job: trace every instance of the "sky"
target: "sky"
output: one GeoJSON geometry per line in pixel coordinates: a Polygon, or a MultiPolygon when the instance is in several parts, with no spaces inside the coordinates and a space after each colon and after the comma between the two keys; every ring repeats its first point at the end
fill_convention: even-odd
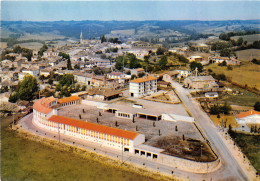
{"type": "Polygon", "coordinates": [[[1,2],[1,20],[10,21],[58,21],[62,20],[66,21],[75,20],[73,21],[88,20],[135,20],[139,21],[146,20],[237,20],[260,19],[260,1],[195,1],[197,0],[191,1],[141,1],[137,0],[131,1],[110,1],[106,0],[102,1],[64,1],[60,0],[54,1],[45,1],[47,0],[38,1],[34,0],[30,1],[24,1],[18,0],[14,1],[6,0],[1,2]]]}

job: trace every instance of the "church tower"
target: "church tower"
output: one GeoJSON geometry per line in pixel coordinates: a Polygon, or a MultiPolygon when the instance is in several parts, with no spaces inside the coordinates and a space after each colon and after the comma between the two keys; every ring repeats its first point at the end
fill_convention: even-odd
{"type": "Polygon", "coordinates": [[[81,30],[80,39],[80,44],[83,44],[83,35],[81,30]]]}

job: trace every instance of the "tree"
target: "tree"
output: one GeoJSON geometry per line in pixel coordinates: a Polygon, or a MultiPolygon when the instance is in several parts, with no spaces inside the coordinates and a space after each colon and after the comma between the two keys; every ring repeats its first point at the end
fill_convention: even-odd
{"type": "Polygon", "coordinates": [[[67,69],[69,70],[73,70],[72,67],[71,62],[69,57],[67,60],[67,69]]]}
{"type": "Polygon", "coordinates": [[[43,74],[39,76],[39,79],[42,81],[46,79],[46,78],[43,74]]]}
{"type": "Polygon", "coordinates": [[[17,101],[19,98],[19,96],[17,92],[14,92],[14,93],[10,95],[9,100],[9,102],[13,103],[17,102],[17,101]]]}
{"type": "Polygon", "coordinates": [[[165,68],[166,70],[166,66],[168,62],[167,60],[167,56],[164,56],[160,59],[159,64],[160,68],[164,70],[165,68]]]}
{"type": "Polygon", "coordinates": [[[86,89],[86,85],[83,85],[81,89],[81,91],[85,91],[86,89]]]}
{"type": "Polygon", "coordinates": [[[75,92],[79,92],[81,87],[80,83],[79,85],[78,83],[75,88],[75,92]]]}
{"type": "Polygon", "coordinates": [[[191,62],[190,67],[193,72],[197,67],[198,72],[202,72],[203,68],[203,65],[200,63],[193,61],[195,62],[191,62]]]}
{"type": "Polygon", "coordinates": [[[43,55],[43,51],[44,53],[47,49],[48,51],[48,47],[45,43],[40,49],[41,50],[37,53],[41,56],[43,55]]]}
{"type": "Polygon", "coordinates": [[[231,55],[231,50],[227,48],[223,48],[225,49],[221,49],[220,52],[220,56],[225,57],[230,57],[231,55]]]}
{"type": "Polygon", "coordinates": [[[143,77],[144,75],[145,77],[145,73],[143,72],[139,72],[138,75],[139,78],[143,77]]]}
{"type": "Polygon", "coordinates": [[[256,102],[254,106],[254,110],[259,111],[260,111],[260,102],[256,102]]]}
{"type": "Polygon", "coordinates": [[[239,37],[237,41],[237,45],[240,46],[243,44],[243,38],[241,37],[239,37]]]}
{"type": "Polygon", "coordinates": [[[141,60],[137,58],[136,57],[135,55],[131,53],[127,53],[126,55],[122,56],[120,56],[116,57],[116,63],[115,65],[116,69],[121,70],[123,69],[123,66],[129,68],[134,69],[132,68],[137,68],[141,67],[141,63],[140,65],[141,60]]]}
{"type": "Polygon", "coordinates": [[[30,75],[26,75],[23,80],[23,81],[18,84],[18,91],[19,97],[21,100],[25,100],[27,101],[32,100],[34,95],[36,94],[34,93],[37,93],[39,87],[38,86],[37,80],[34,76],[30,75]]]}
{"type": "Polygon", "coordinates": [[[162,47],[159,47],[156,52],[157,55],[164,55],[164,53],[168,50],[162,47]]]}
{"type": "Polygon", "coordinates": [[[131,80],[135,79],[136,78],[138,77],[134,74],[131,75],[131,80]]]}
{"type": "Polygon", "coordinates": [[[102,43],[107,41],[104,35],[103,34],[100,38],[101,42],[102,43]]]}
{"type": "Polygon", "coordinates": [[[77,64],[75,64],[74,69],[80,69],[80,66],[77,64]]]}

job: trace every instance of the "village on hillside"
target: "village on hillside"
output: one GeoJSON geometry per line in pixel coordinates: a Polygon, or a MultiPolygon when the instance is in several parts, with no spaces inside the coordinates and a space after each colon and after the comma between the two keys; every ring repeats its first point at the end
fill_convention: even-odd
{"type": "Polygon", "coordinates": [[[50,43],[46,43],[40,48],[31,49],[16,45],[1,50],[1,68],[0,72],[1,92],[1,116],[5,117],[17,113],[25,113],[24,121],[13,120],[13,124],[20,129],[33,130],[40,135],[53,135],[52,139],[63,140],[70,138],[78,141],[70,141],[72,145],[86,146],[84,141],[90,145],[88,149],[98,150],[103,154],[111,153],[110,157],[120,157],[121,151],[127,157],[132,157],[132,162],[138,164],[138,160],[145,164],[144,160],[170,167],[172,175],[175,169],[195,173],[204,174],[216,171],[223,164],[216,150],[216,146],[210,143],[213,138],[209,138],[211,129],[219,133],[224,140],[237,133],[256,135],[260,134],[260,91],[259,76],[250,77],[259,70],[259,40],[250,44],[242,38],[226,40],[224,35],[207,37],[203,42],[194,41],[178,46],[165,47],[162,43],[155,43],[144,41],[126,41],[115,37],[122,32],[113,32],[113,37],[102,36],[91,39],[84,39],[81,31],[79,41],[74,41],[62,46],[55,46],[50,43]],[[256,50],[258,54],[249,56],[246,61],[243,56],[245,50],[256,50]],[[243,78],[238,76],[243,72],[247,74],[243,78]],[[28,115],[34,115],[29,120],[28,115]],[[210,125],[204,124],[207,120],[210,125]]]}

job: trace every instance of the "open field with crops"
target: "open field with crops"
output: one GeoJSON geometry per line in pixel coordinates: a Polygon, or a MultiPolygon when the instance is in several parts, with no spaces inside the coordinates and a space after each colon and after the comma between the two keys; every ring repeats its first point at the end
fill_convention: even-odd
{"type": "Polygon", "coordinates": [[[260,60],[260,50],[258,49],[246,49],[248,50],[243,50],[237,51],[235,52],[237,56],[240,61],[252,61],[252,59],[256,59],[260,60]]]}
{"type": "Polygon", "coordinates": [[[232,70],[227,70],[227,68],[225,67],[219,66],[216,64],[212,64],[208,66],[207,67],[207,68],[212,70],[214,73],[219,74],[225,74],[225,75],[229,81],[230,80],[235,83],[240,85],[245,86],[252,88],[256,88],[256,89],[260,90],[260,65],[255,64],[251,63],[246,63],[245,65],[239,66],[234,66],[232,70]]]}
{"type": "Polygon", "coordinates": [[[241,37],[242,37],[244,41],[247,41],[249,45],[250,44],[251,44],[255,41],[259,41],[260,39],[260,34],[254,34],[250,35],[238,36],[234,36],[230,38],[236,40],[241,37]]]}

